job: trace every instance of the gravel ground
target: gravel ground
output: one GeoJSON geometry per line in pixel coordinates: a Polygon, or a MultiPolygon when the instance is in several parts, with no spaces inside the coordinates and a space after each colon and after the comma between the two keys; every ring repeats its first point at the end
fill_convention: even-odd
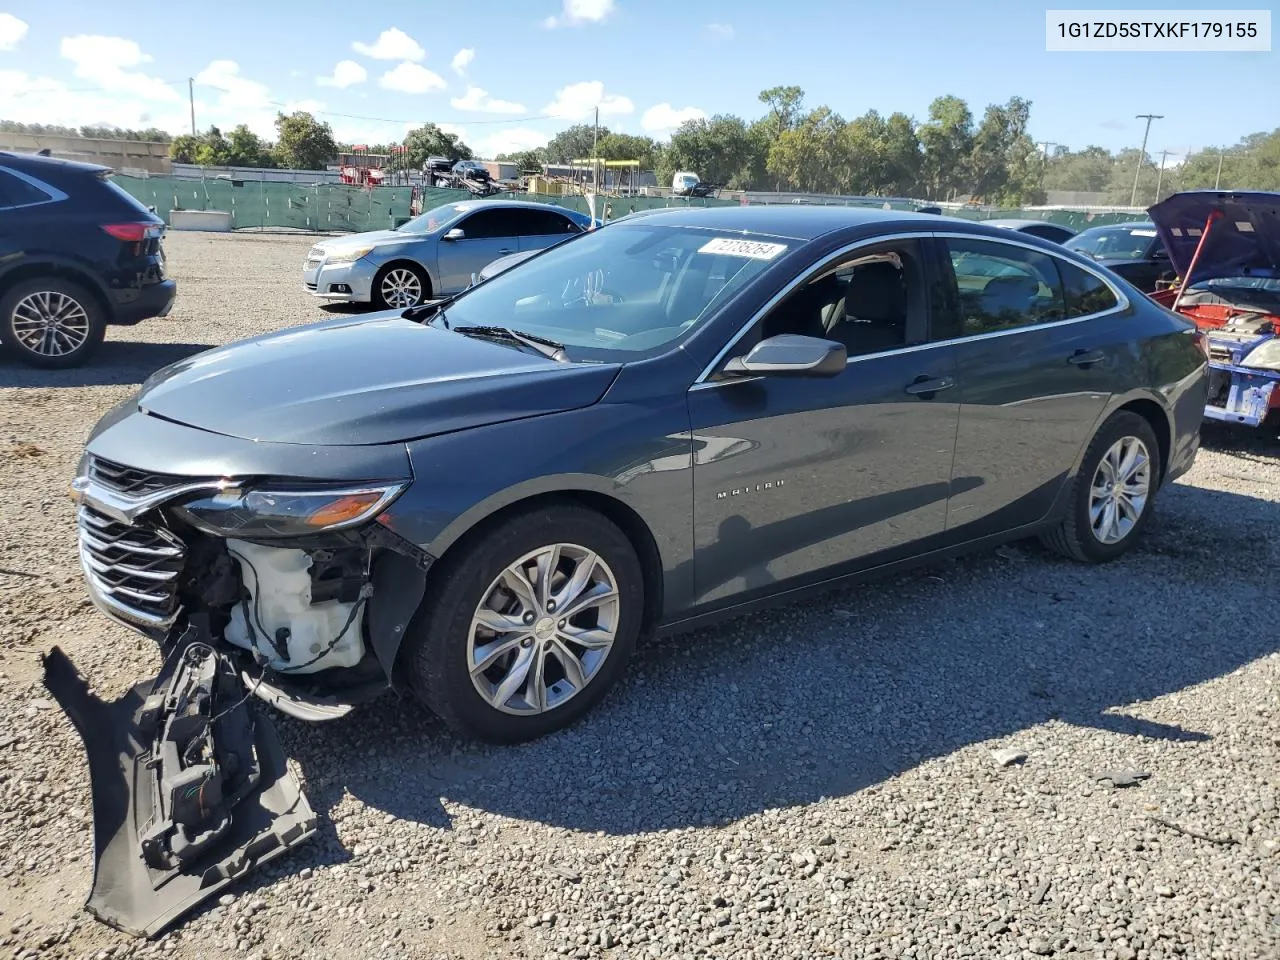
{"type": "Polygon", "coordinates": [[[326,727],[278,721],[321,822],[320,836],[151,944],[124,938],[80,912],[92,875],[87,769],[76,735],[39,686],[38,653],[60,644],[106,696],[116,696],[159,666],[152,645],[90,611],[81,588],[66,484],[91,423],[156,367],[200,348],[322,315],[297,283],[307,237],[172,235],[166,243],[181,293],[172,317],[114,333],[91,367],[52,375],[0,364],[0,801],[0,952],[9,957],[677,958],[948,957],[1274,958],[1280,954],[1280,641],[1276,585],[1280,562],[1280,440],[1213,430],[1193,473],[1164,493],[1148,539],[1122,563],[1082,568],[1022,544],[644,647],[621,689],[576,729],[517,749],[458,744],[411,703],[388,701],[326,727]]]}

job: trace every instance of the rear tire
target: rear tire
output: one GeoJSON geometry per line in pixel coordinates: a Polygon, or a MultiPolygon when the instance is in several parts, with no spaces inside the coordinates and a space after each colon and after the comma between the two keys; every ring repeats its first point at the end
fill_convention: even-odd
{"type": "Polygon", "coordinates": [[[21,281],[0,295],[0,343],[18,359],[31,366],[49,369],[62,369],[77,366],[89,358],[105,337],[106,317],[100,301],[83,285],[53,275],[21,281]]]}
{"type": "Polygon", "coordinates": [[[372,285],[372,302],[377,309],[406,309],[431,299],[432,294],[430,280],[425,270],[415,264],[401,261],[389,264],[378,271],[372,285]]]}
{"type": "Polygon", "coordinates": [[[459,735],[495,743],[514,743],[534,739],[568,726],[593,707],[622,675],[640,632],[644,608],[643,571],[634,549],[622,530],[602,515],[578,505],[560,504],[515,515],[458,547],[434,575],[407,641],[403,664],[414,694],[459,735]]]}
{"type": "Polygon", "coordinates": [[[1089,445],[1073,483],[1068,510],[1060,525],[1041,537],[1042,543],[1056,552],[1080,562],[1101,563],[1113,560],[1127,552],[1140,537],[1150,518],[1161,480],[1160,447],[1152,427],[1143,417],[1128,411],[1119,411],[1105,421],[1089,445]]]}

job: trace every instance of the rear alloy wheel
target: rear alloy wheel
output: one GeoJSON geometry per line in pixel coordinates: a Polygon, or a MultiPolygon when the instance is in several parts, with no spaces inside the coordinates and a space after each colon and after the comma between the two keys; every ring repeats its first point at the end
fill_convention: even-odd
{"type": "Polygon", "coordinates": [[[374,286],[374,296],[376,305],[382,308],[395,309],[403,309],[418,305],[428,299],[430,294],[430,285],[425,275],[416,267],[406,264],[395,264],[379,273],[374,286]]]}
{"type": "Polygon", "coordinates": [[[1123,410],[1107,420],[1091,442],[1074,482],[1071,505],[1062,525],[1043,537],[1045,544],[1058,552],[1077,560],[1096,563],[1116,559],[1130,548],[1148,521],[1160,480],[1159,444],[1150,425],[1142,416],[1123,410]]]}
{"type": "Polygon", "coordinates": [[[460,735],[506,744],[532,739],[568,725],[598,701],[621,674],[638,637],[643,607],[642,573],[636,555],[625,535],[605,517],[587,509],[566,504],[515,516],[473,542],[459,546],[460,553],[439,572],[422,604],[424,622],[415,625],[404,661],[414,689],[424,702],[460,735]]]}
{"type": "Polygon", "coordinates": [[[99,302],[81,285],[55,276],[21,282],[0,297],[0,341],[22,361],[33,366],[48,368],[68,368],[83,362],[100,344],[105,333],[105,320],[99,302]]]}

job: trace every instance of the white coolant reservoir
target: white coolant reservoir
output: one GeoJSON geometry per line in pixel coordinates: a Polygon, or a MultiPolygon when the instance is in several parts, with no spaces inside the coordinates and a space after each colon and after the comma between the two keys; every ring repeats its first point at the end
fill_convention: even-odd
{"type": "Polygon", "coordinates": [[[250,599],[235,606],[225,632],[226,640],[235,645],[260,652],[273,670],[303,674],[338,667],[354,667],[365,656],[362,635],[364,605],[346,625],[355,604],[333,600],[312,604],[310,568],[313,560],[302,550],[266,547],[238,540],[227,540],[228,551],[240,564],[243,581],[250,599]],[[288,660],[281,660],[271,638],[283,636],[281,630],[287,631],[288,660]],[[252,618],[254,631],[248,629],[246,617],[252,618]],[[343,637],[334,645],[334,640],[340,633],[343,637]]]}

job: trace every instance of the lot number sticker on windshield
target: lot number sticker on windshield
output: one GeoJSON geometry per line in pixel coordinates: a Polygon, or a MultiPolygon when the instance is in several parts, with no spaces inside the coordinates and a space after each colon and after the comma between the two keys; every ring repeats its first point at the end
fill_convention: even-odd
{"type": "Polygon", "coordinates": [[[756,241],[727,238],[714,238],[698,249],[698,253],[733,256],[761,260],[772,260],[785,251],[787,245],[756,241]]]}

